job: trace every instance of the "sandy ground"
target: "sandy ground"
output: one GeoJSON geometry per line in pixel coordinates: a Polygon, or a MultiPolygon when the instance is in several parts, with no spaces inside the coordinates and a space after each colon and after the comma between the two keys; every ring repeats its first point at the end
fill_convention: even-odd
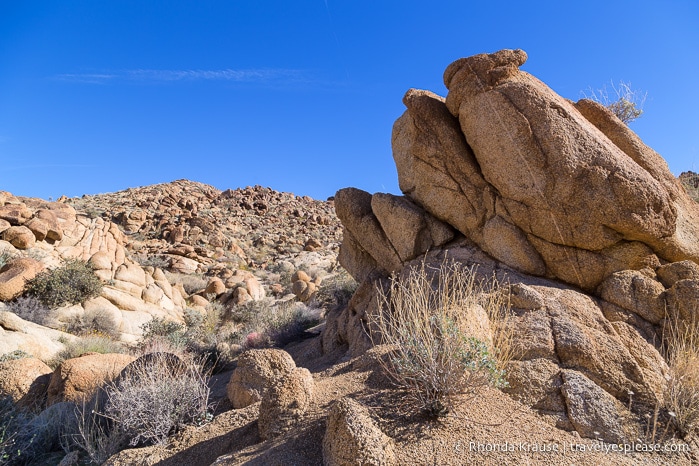
{"type": "MultiPolygon", "coordinates": [[[[279,438],[262,442],[257,433],[257,416],[259,404],[240,410],[229,410],[225,400],[225,384],[231,373],[221,374],[214,379],[213,397],[223,399],[214,422],[199,428],[189,428],[177,435],[168,446],[127,450],[112,458],[107,464],[118,465],[211,465],[317,465],[322,464],[322,444],[327,414],[333,402],[345,396],[351,397],[369,407],[374,419],[385,433],[395,440],[398,464],[406,465],[477,465],[481,466],[526,465],[684,465],[699,464],[699,444],[695,441],[688,444],[680,442],[666,447],[673,450],[690,448],[691,452],[633,452],[613,451],[633,446],[616,446],[581,438],[576,434],[554,428],[552,420],[535,412],[494,388],[481,389],[476,395],[457,400],[458,410],[437,422],[429,421],[418,414],[402,411],[401,394],[393,388],[383,375],[379,366],[365,356],[350,361],[339,354],[320,356],[317,340],[310,340],[287,348],[299,366],[307,367],[313,373],[315,383],[314,404],[298,427],[279,438]]],[[[650,444],[638,444],[637,448],[650,448],[650,444]]]]}

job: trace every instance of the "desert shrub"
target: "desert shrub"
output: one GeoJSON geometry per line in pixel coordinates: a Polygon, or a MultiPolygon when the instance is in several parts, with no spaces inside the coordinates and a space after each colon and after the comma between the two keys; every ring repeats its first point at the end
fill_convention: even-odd
{"type": "Polygon", "coordinates": [[[219,344],[224,341],[224,337],[220,331],[223,313],[223,306],[217,302],[212,302],[207,305],[205,314],[192,309],[185,309],[184,318],[187,329],[185,333],[188,351],[198,356],[204,368],[212,373],[218,373],[226,369],[232,361],[232,356],[228,351],[224,351],[219,344]]]}
{"type": "Polygon", "coordinates": [[[261,316],[258,326],[261,333],[267,336],[272,345],[280,347],[299,339],[304,335],[307,329],[316,325],[320,322],[321,311],[317,309],[313,309],[308,307],[302,303],[292,302],[284,302],[276,306],[271,313],[265,316],[261,316]]]}
{"type": "Polygon", "coordinates": [[[122,428],[110,419],[103,415],[104,392],[100,392],[90,400],[85,400],[82,404],[75,406],[75,415],[76,421],[74,425],[64,438],[64,449],[70,451],[75,450],[82,451],[93,464],[104,464],[112,456],[128,446],[128,440],[122,428]]]}
{"type": "Polygon", "coordinates": [[[38,298],[31,296],[21,296],[8,303],[8,309],[22,319],[42,325],[49,323],[52,319],[52,313],[38,298]]]}
{"type": "Polygon", "coordinates": [[[648,94],[639,92],[641,91],[631,89],[631,84],[620,80],[618,85],[611,83],[612,90],[616,97],[611,96],[605,85],[603,88],[596,90],[590,88],[588,93],[584,93],[586,97],[603,105],[613,112],[623,123],[628,124],[641,116],[644,113],[642,108],[648,94]]]}
{"type": "Polygon", "coordinates": [[[168,281],[173,285],[181,284],[188,295],[196,293],[206,288],[209,280],[210,279],[200,274],[186,274],[165,272],[168,281]]]}
{"type": "Polygon", "coordinates": [[[187,330],[186,333],[190,340],[211,343],[216,340],[217,331],[221,324],[224,312],[223,305],[218,302],[212,301],[206,306],[204,315],[198,311],[191,309],[185,309],[184,318],[187,330]]]}
{"type": "Polygon", "coordinates": [[[461,394],[474,394],[477,389],[488,384],[503,387],[507,385],[504,368],[509,358],[510,327],[506,325],[509,314],[507,295],[498,289],[495,282],[477,282],[475,271],[455,263],[444,263],[437,269],[431,269],[424,263],[411,269],[405,275],[392,277],[387,287],[377,286],[377,310],[369,313],[368,320],[371,331],[370,336],[374,342],[389,345],[393,354],[383,362],[384,369],[398,387],[405,390],[405,399],[409,409],[415,408],[431,417],[441,417],[452,411],[454,397],[461,394]],[[472,326],[469,321],[480,308],[488,317],[490,331],[472,326]]]}
{"type": "Polygon", "coordinates": [[[676,315],[667,320],[664,330],[664,356],[670,370],[670,374],[665,395],[665,407],[670,417],[669,421],[673,424],[680,436],[685,437],[691,433],[699,432],[699,322],[696,318],[690,322],[682,322],[676,315]]]}
{"type": "Polygon", "coordinates": [[[61,406],[53,407],[50,414],[36,414],[28,410],[17,407],[10,396],[0,398],[0,465],[50,464],[55,462],[55,453],[61,449],[60,440],[63,425],[68,424],[65,414],[65,410],[61,406]]]}
{"type": "Polygon", "coordinates": [[[71,316],[65,324],[65,331],[72,334],[79,335],[100,334],[114,339],[119,336],[119,328],[113,316],[108,310],[102,309],[93,309],[71,316]]]}
{"type": "Polygon", "coordinates": [[[283,346],[301,337],[307,329],[318,324],[321,319],[322,310],[310,308],[301,303],[288,301],[284,302],[276,302],[270,299],[251,301],[231,309],[230,319],[238,325],[237,330],[228,338],[232,343],[241,345],[244,349],[251,348],[258,348],[274,346],[283,346]]]}
{"type": "Polygon", "coordinates": [[[134,258],[141,266],[145,267],[150,266],[155,268],[166,269],[170,264],[171,260],[168,256],[162,255],[135,255],[134,258]]]}
{"type": "Polygon", "coordinates": [[[63,264],[59,267],[41,272],[27,283],[26,293],[40,300],[42,304],[52,309],[68,304],[75,304],[82,303],[89,299],[99,296],[102,288],[102,283],[93,270],[86,262],[75,259],[63,260],[63,264]]]}
{"type": "Polygon", "coordinates": [[[2,396],[0,399],[0,465],[4,465],[17,464],[23,462],[24,458],[28,456],[28,448],[31,446],[26,441],[27,428],[33,416],[17,407],[10,396],[2,396]]]}
{"type": "Polygon", "coordinates": [[[186,425],[200,425],[211,419],[209,401],[209,390],[206,378],[195,364],[189,362],[174,368],[166,353],[154,353],[148,358],[142,358],[131,365],[131,369],[127,374],[105,388],[107,402],[104,409],[104,416],[113,421],[118,429],[122,430],[132,446],[147,444],[164,444],[170,436],[186,425]]]}
{"type": "Polygon", "coordinates": [[[688,194],[694,201],[699,202],[699,174],[690,171],[680,174],[679,180],[685,189],[688,194]]]}
{"type": "Polygon", "coordinates": [[[7,361],[33,357],[32,355],[22,350],[16,350],[0,355],[0,363],[7,361]]]}
{"type": "Polygon", "coordinates": [[[128,353],[122,344],[104,335],[94,334],[77,338],[72,341],[63,341],[65,348],[58,353],[48,364],[53,368],[58,367],[63,361],[77,357],[84,353],[93,352],[104,354],[123,353],[128,353]]]}
{"type": "Polygon", "coordinates": [[[318,290],[314,296],[312,302],[312,306],[328,309],[342,308],[345,307],[358,287],[357,283],[345,269],[340,268],[337,273],[323,280],[318,290]]]}
{"type": "Polygon", "coordinates": [[[143,333],[143,337],[142,341],[145,342],[152,340],[164,339],[173,347],[183,351],[188,342],[185,325],[180,323],[163,318],[153,317],[152,319],[141,326],[143,333]]]}

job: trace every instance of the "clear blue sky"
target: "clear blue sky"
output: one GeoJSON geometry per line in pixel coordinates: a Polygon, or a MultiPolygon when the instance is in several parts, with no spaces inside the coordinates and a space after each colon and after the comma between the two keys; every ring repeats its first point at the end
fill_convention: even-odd
{"type": "Polygon", "coordinates": [[[631,126],[644,141],[665,157],[674,174],[699,167],[699,1],[493,1],[269,0],[187,1],[163,0],[61,1],[0,0],[0,190],[42,198],[102,193],[185,178],[210,184],[223,189],[257,184],[322,199],[348,185],[371,191],[399,192],[390,146],[391,126],[404,110],[401,100],[407,88],[424,88],[445,95],[442,74],[447,65],[460,57],[507,48],[524,48],[530,58],[523,67],[565,97],[578,100],[582,91],[623,80],[648,93],[644,116],[631,126]]]}

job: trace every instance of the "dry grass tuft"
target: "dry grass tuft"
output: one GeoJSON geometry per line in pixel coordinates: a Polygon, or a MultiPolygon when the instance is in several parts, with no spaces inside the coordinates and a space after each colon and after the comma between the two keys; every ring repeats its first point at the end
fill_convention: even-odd
{"type": "Polygon", "coordinates": [[[374,344],[386,344],[394,348],[392,355],[383,362],[384,369],[398,387],[404,389],[408,406],[417,409],[431,417],[442,417],[453,411],[453,398],[459,394],[474,394],[478,388],[488,384],[503,387],[507,385],[504,368],[511,357],[512,329],[506,323],[510,316],[508,296],[495,280],[479,281],[474,270],[457,263],[444,263],[438,268],[431,268],[423,262],[421,266],[414,267],[401,277],[392,277],[387,289],[377,287],[379,311],[369,314],[368,319],[374,344]]]}
{"type": "Polygon", "coordinates": [[[699,430],[699,320],[695,319],[689,323],[683,322],[676,318],[670,318],[664,329],[664,355],[670,370],[670,377],[665,395],[665,405],[680,436],[685,437],[689,434],[699,430]]]}

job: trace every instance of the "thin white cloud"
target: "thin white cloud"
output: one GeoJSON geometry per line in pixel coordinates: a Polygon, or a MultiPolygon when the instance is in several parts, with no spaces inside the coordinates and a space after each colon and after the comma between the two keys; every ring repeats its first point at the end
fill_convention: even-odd
{"type": "Polygon", "coordinates": [[[277,83],[282,82],[309,82],[310,80],[303,71],[288,69],[252,69],[240,70],[232,69],[210,70],[167,70],[145,69],[135,69],[133,70],[123,70],[115,72],[95,73],[74,73],[57,75],[55,79],[74,82],[99,84],[103,83],[121,81],[160,82],[187,81],[199,81],[203,80],[212,81],[257,82],[277,83]]]}

